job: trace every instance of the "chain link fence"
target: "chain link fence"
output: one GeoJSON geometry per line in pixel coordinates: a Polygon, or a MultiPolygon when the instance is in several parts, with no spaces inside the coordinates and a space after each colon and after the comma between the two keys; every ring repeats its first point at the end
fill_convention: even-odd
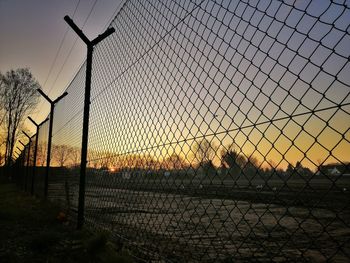
{"type": "MultiPolygon", "coordinates": [[[[129,249],[136,258],[163,262],[249,262],[253,261],[344,262],[350,260],[350,164],[350,82],[349,73],[350,37],[349,33],[350,11],[347,1],[146,1],[130,0],[125,3],[111,24],[117,31],[94,48],[86,183],[85,224],[92,229],[104,229],[110,231],[115,239],[129,249]]],[[[68,95],[55,106],[48,198],[58,202],[74,215],[78,206],[78,198],[85,76],[84,63],[67,89],[68,95]]],[[[43,126],[39,145],[44,144],[47,133],[42,132],[43,126]]]]}
{"type": "Polygon", "coordinates": [[[6,169],[6,167],[2,167],[4,177],[7,173],[10,173],[9,176],[14,179],[15,182],[18,187],[26,191],[27,189],[26,181],[27,177],[28,161],[27,163],[28,158],[29,148],[30,143],[26,144],[28,145],[22,145],[23,147],[21,152],[19,156],[15,161],[13,172],[12,169],[6,169]]]}
{"type": "Polygon", "coordinates": [[[65,208],[71,220],[75,221],[78,203],[78,196],[81,148],[82,124],[85,77],[85,63],[83,65],[66,90],[68,95],[61,100],[55,107],[54,112],[54,121],[52,137],[51,167],[49,173],[48,194],[48,198],[53,201],[58,203],[65,208]]]}
{"type": "Polygon", "coordinates": [[[38,134],[37,141],[38,139],[37,148],[35,170],[34,169],[35,174],[35,178],[33,191],[37,196],[44,197],[45,189],[44,191],[45,185],[45,177],[47,158],[48,139],[49,123],[49,118],[47,118],[47,120],[39,126],[38,125],[37,132],[37,136],[38,134]]]}

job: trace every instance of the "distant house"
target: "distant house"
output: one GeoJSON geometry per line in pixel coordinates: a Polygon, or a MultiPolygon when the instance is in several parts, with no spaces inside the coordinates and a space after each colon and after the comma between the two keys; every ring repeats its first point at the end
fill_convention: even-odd
{"type": "Polygon", "coordinates": [[[350,174],[350,163],[336,163],[332,164],[329,164],[320,166],[318,172],[315,174],[320,175],[338,176],[341,175],[350,174]]]}
{"type": "Polygon", "coordinates": [[[328,173],[331,175],[340,175],[341,173],[335,166],[334,168],[328,169],[328,173]]]}
{"type": "Polygon", "coordinates": [[[123,171],[122,174],[122,178],[126,180],[129,180],[131,177],[131,175],[129,171],[123,171]]]}

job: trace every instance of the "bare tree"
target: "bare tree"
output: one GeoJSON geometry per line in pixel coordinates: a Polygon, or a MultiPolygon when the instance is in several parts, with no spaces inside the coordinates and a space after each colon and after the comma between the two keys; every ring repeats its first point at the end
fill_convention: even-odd
{"type": "Polygon", "coordinates": [[[70,147],[69,160],[70,158],[71,166],[73,166],[74,167],[79,165],[80,161],[80,159],[81,149],[78,147],[70,147]]]}
{"type": "Polygon", "coordinates": [[[0,142],[0,165],[1,167],[4,163],[4,160],[5,156],[3,148],[5,147],[3,147],[5,143],[4,139],[3,141],[2,139],[0,142]]]}
{"type": "Polygon", "coordinates": [[[186,162],[180,155],[173,153],[172,155],[167,158],[162,162],[162,166],[164,169],[171,170],[178,170],[183,169],[189,165],[186,162]]]}
{"type": "Polygon", "coordinates": [[[247,162],[245,166],[244,167],[244,173],[245,175],[254,176],[261,168],[261,162],[252,154],[247,158],[247,162]]]}
{"type": "Polygon", "coordinates": [[[44,166],[46,161],[47,155],[47,143],[46,141],[38,144],[37,155],[37,166],[44,166]]]}
{"type": "MultiPolygon", "coordinates": [[[[4,105],[3,101],[4,99],[1,95],[0,98],[0,155],[1,159],[0,161],[0,165],[4,165],[3,164],[5,157],[5,151],[6,151],[5,147],[6,139],[5,132],[3,128],[3,124],[5,119],[6,113],[6,112],[4,109],[4,105]]],[[[5,88],[2,75],[3,76],[1,72],[0,73],[0,93],[5,88]]]]}
{"type": "Polygon", "coordinates": [[[221,152],[221,159],[222,167],[226,168],[228,170],[229,174],[240,174],[242,171],[247,162],[247,160],[243,155],[238,152],[237,151],[234,143],[233,143],[227,147],[221,152]]]}
{"type": "Polygon", "coordinates": [[[218,148],[206,139],[203,139],[200,141],[195,142],[193,149],[194,153],[194,161],[199,165],[201,166],[209,163],[213,163],[213,161],[215,157],[217,149],[218,148]]]}
{"type": "Polygon", "coordinates": [[[33,109],[37,104],[39,96],[36,91],[40,86],[39,84],[32,75],[28,68],[19,68],[21,69],[7,71],[5,75],[0,74],[0,90],[1,104],[0,108],[5,112],[3,121],[6,126],[5,128],[7,133],[6,136],[5,149],[5,163],[7,164],[11,159],[14,148],[15,142],[17,138],[19,129],[22,125],[25,118],[31,109],[33,109]]]}
{"type": "Polygon", "coordinates": [[[70,147],[66,145],[53,145],[52,150],[52,154],[54,159],[57,164],[61,167],[65,166],[65,165],[69,158],[70,152],[70,147]]]}
{"type": "Polygon", "coordinates": [[[196,141],[193,148],[194,156],[194,161],[198,166],[199,170],[200,170],[206,175],[212,175],[216,174],[216,168],[214,165],[214,159],[216,156],[218,148],[217,146],[206,139],[202,139],[201,141],[196,141]]]}

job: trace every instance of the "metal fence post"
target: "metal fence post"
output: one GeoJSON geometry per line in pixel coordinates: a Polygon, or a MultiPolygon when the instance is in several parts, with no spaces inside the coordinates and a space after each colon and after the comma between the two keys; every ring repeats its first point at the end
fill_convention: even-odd
{"type": "Polygon", "coordinates": [[[18,151],[14,152],[18,154],[18,156],[16,158],[15,163],[16,164],[14,164],[16,168],[15,171],[15,176],[17,181],[19,175],[18,174],[18,173],[20,169],[20,165],[22,157],[23,151],[25,149],[22,149],[17,146],[16,149],[17,150],[19,151],[17,152],[18,151]]]}
{"type": "MultiPolygon", "coordinates": [[[[49,129],[48,140],[47,159],[45,177],[44,196],[46,198],[47,198],[48,192],[48,181],[50,164],[51,156],[52,133],[53,126],[54,110],[55,104],[68,94],[69,93],[65,92],[55,100],[52,101],[41,89],[36,90],[50,103],[50,118],[49,129]]],[[[44,123],[46,120],[43,122],[44,123]]]]}
{"type": "Polygon", "coordinates": [[[87,46],[87,54],[85,88],[84,104],[83,123],[82,141],[81,158],[80,176],[79,189],[78,214],[77,223],[77,228],[81,229],[84,223],[84,215],[85,193],[86,170],[87,160],[88,136],[89,120],[90,104],[91,82],[92,62],[93,50],[94,46],[114,32],[115,32],[114,28],[110,28],[100,35],[91,41],[90,41],[78,27],[69,16],[65,16],[64,19],[85,43],[87,46]]]}
{"type": "Polygon", "coordinates": [[[42,122],[38,124],[30,117],[27,118],[35,125],[36,129],[36,138],[34,152],[33,169],[32,180],[31,189],[31,193],[33,196],[34,192],[34,187],[36,172],[36,168],[37,152],[38,148],[39,130],[40,126],[45,123],[48,119],[46,119],[42,122]]]}
{"type": "Polygon", "coordinates": [[[17,151],[15,152],[19,155],[18,156],[17,158],[21,156],[23,149],[20,149],[17,145],[16,150],[18,150],[18,153],[17,151]]]}
{"type": "Polygon", "coordinates": [[[27,145],[28,145],[27,162],[26,170],[25,181],[24,190],[27,191],[28,180],[29,170],[30,153],[32,138],[34,135],[32,137],[27,134],[26,132],[22,131],[25,136],[27,137],[29,141],[27,145]]]}
{"type": "Polygon", "coordinates": [[[26,145],[20,140],[17,141],[23,146],[23,149],[21,155],[21,162],[20,166],[21,168],[20,173],[21,175],[19,176],[22,176],[23,173],[21,172],[24,172],[25,157],[26,149],[26,145]]]}

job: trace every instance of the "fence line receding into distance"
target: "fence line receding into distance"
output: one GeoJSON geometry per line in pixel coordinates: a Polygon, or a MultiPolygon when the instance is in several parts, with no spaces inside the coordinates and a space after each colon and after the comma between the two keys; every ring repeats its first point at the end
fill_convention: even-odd
{"type": "MultiPolygon", "coordinates": [[[[92,67],[88,154],[86,170],[85,227],[109,230],[115,240],[122,243],[138,258],[165,262],[308,261],[325,261],[344,262],[350,259],[350,165],[350,62],[350,9],[345,1],[195,1],[154,1],[128,0],[110,24],[117,31],[95,46],[92,67]]],[[[48,198],[64,207],[72,220],[77,220],[86,62],[66,89],[67,95],[55,106],[53,123],[51,161],[49,172],[48,198]]],[[[43,195],[44,157],[48,137],[48,126],[45,122],[39,131],[34,193],[43,195]]],[[[16,160],[16,180],[28,189],[32,176],[33,140],[16,160]]]]}

